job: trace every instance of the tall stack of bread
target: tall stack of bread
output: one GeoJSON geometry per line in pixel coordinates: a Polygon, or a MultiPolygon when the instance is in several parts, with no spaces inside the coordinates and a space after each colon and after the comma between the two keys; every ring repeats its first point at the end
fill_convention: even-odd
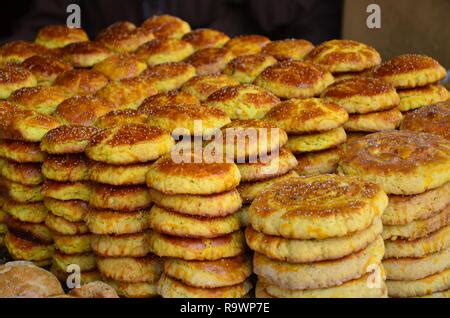
{"type": "Polygon", "coordinates": [[[286,149],[297,155],[297,159],[299,163],[296,170],[299,175],[314,175],[334,172],[341,153],[339,146],[346,141],[347,137],[343,126],[348,119],[348,115],[345,109],[334,103],[323,99],[315,98],[308,98],[306,99],[292,99],[281,103],[275,107],[265,116],[264,120],[272,124],[285,130],[289,135],[286,149]]]}
{"type": "Polygon", "coordinates": [[[378,183],[389,195],[389,204],[382,218],[384,225],[383,236],[386,246],[386,252],[383,262],[386,271],[389,296],[394,297],[448,297],[450,277],[449,231],[450,151],[449,141],[437,135],[422,132],[402,131],[376,133],[360,139],[350,144],[345,155],[338,168],[340,174],[356,176],[369,181],[378,183]]]}
{"type": "Polygon", "coordinates": [[[159,258],[152,254],[148,241],[148,231],[150,212],[152,202],[145,183],[145,176],[152,163],[164,154],[170,151],[174,143],[170,134],[162,129],[141,124],[130,123],[111,127],[103,130],[92,137],[85,151],[87,157],[93,161],[90,171],[90,179],[92,183],[92,191],[89,203],[89,212],[86,218],[87,225],[92,234],[92,248],[97,257],[97,266],[105,281],[115,288],[120,296],[135,298],[152,297],[157,295],[156,283],[161,275],[161,264],[159,258]]]}
{"type": "Polygon", "coordinates": [[[44,198],[44,205],[49,211],[45,221],[52,233],[55,247],[51,271],[64,283],[70,274],[81,274],[80,283],[85,284],[99,279],[99,275],[96,269],[96,259],[91,248],[91,236],[85,221],[88,211],[88,207],[91,191],[89,179],[90,162],[83,153],[91,137],[99,131],[95,127],[75,126],[61,126],[48,132],[44,137],[41,143],[41,150],[47,154],[41,169],[46,180],[41,191],[44,198]],[[70,267],[75,265],[79,268],[70,267]]]}
{"type": "Polygon", "coordinates": [[[353,78],[365,75],[381,63],[382,60],[380,54],[372,47],[360,42],[349,40],[334,39],[322,43],[313,49],[305,58],[306,61],[312,62],[331,72],[337,81],[353,78]]]}
{"type": "MultiPolygon", "coordinates": [[[[1,170],[2,184],[6,190],[7,199],[2,209],[8,212],[7,222],[10,229],[5,241],[9,252],[14,259],[33,261],[39,265],[45,266],[50,264],[53,256],[52,235],[44,223],[48,211],[42,202],[41,185],[44,179],[40,169],[46,155],[39,149],[39,143],[46,132],[61,125],[58,121],[50,116],[59,104],[73,94],[63,87],[49,87],[61,72],[72,70],[72,66],[56,58],[57,49],[74,42],[87,40],[87,34],[82,29],[70,29],[64,26],[48,26],[40,31],[34,43],[23,41],[15,41],[4,45],[0,48],[1,80],[0,98],[10,100],[1,104],[1,131],[0,156],[5,160],[1,170]]],[[[2,212],[2,223],[5,222],[5,216],[2,212]]]]}
{"type": "Polygon", "coordinates": [[[1,170],[3,186],[6,190],[7,199],[3,207],[4,211],[8,214],[7,220],[8,232],[5,237],[5,244],[12,259],[32,261],[41,266],[50,265],[53,253],[52,237],[49,230],[44,223],[47,215],[47,210],[43,203],[43,197],[41,193],[41,187],[44,179],[40,169],[45,157],[38,144],[46,132],[59,126],[59,122],[50,116],[38,113],[32,110],[27,110],[6,102],[2,102],[0,111],[1,121],[1,133],[0,152],[4,162],[1,170]]]}
{"type": "MultiPolygon", "coordinates": [[[[318,45],[304,60],[313,62],[332,73],[336,83],[323,92],[321,97],[338,104],[346,109],[349,114],[349,119],[343,126],[346,132],[348,142],[372,132],[397,128],[401,121],[402,117],[398,109],[399,99],[393,88],[380,81],[364,78],[372,69],[381,63],[380,54],[373,48],[365,44],[350,40],[331,40],[318,45]]],[[[334,173],[345,146],[345,143],[340,147],[336,147],[329,150],[316,153],[307,154],[299,160],[299,169],[313,168],[317,165],[316,173],[334,173]]]]}
{"type": "Polygon", "coordinates": [[[448,101],[429,106],[425,106],[419,109],[413,111],[406,114],[400,128],[401,130],[405,130],[429,133],[439,135],[448,140],[450,140],[450,98],[448,101]]]}
{"type": "Polygon", "coordinates": [[[188,23],[170,15],[151,16],[139,26],[129,22],[118,22],[104,29],[92,42],[84,30],[60,25],[44,27],[38,33],[34,43],[19,40],[0,46],[0,100],[0,120],[0,245],[4,242],[13,259],[33,261],[42,267],[53,263],[52,271],[65,281],[70,265],[78,265],[83,283],[99,278],[99,273],[124,297],[244,297],[250,290],[251,265],[241,227],[250,223],[246,231],[248,245],[255,251],[254,270],[259,277],[257,297],[384,297],[385,291],[380,217],[384,224],[385,266],[390,297],[448,297],[449,245],[448,221],[449,191],[448,98],[448,91],[437,82],[445,76],[445,69],[429,56],[405,54],[382,63],[378,51],[364,44],[347,40],[331,40],[315,47],[309,41],[297,39],[273,41],[262,35],[229,36],[214,29],[192,30],[188,23]],[[347,177],[333,176],[343,155],[339,174],[354,175],[378,185],[347,177]],[[228,141],[214,139],[219,131],[226,138],[228,130],[241,130],[228,141]],[[386,210],[386,197],[379,185],[391,198],[386,210]],[[405,115],[401,132],[395,132],[405,115]]]}
{"type": "MultiPolygon", "coordinates": [[[[335,81],[332,74],[317,64],[310,61],[304,61],[300,60],[307,52],[314,51],[312,46],[304,43],[296,44],[302,46],[304,51],[300,56],[293,54],[299,50],[285,48],[286,44],[293,47],[293,43],[279,43],[273,42],[266,46],[262,51],[272,52],[281,61],[268,67],[256,77],[254,84],[266,89],[278,97],[285,100],[266,114],[264,120],[271,121],[271,116],[283,116],[284,108],[288,108],[294,104],[304,102],[310,104],[323,103],[320,101],[312,98],[319,95],[335,81]],[[307,99],[300,102],[299,99],[307,99]]],[[[348,119],[348,115],[342,122],[332,128],[321,130],[311,129],[302,131],[302,125],[296,124],[294,129],[289,130],[280,125],[289,135],[289,139],[286,149],[297,155],[298,165],[297,171],[300,175],[327,173],[332,172],[340,155],[336,149],[328,150],[346,141],[346,135],[341,126],[348,119]],[[319,138],[320,144],[316,143],[319,138]]],[[[300,122],[309,118],[299,118],[300,122]]],[[[271,122],[276,125],[276,122],[271,122]]]]}
{"type": "MultiPolygon", "coordinates": [[[[151,167],[147,177],[147,183],[150,188],[150,193],[155,205],[152,209],[150,219],[152,230],[150,234],[150,246],[156,254],[164,258],[164,273],[159,282],[158,289],[161,296],[165,298],[240,298],[246,296],[253,287],[249,279],[252,272],[250,259],[245,255],[246,247],[239,216],[237,212],[241,206],[241,199],[236,189],[240,181],[239,171],[234,163],[214,163],[174,162],[173,158],[168,156],[159,160],[151,167]]],[[[192,154],[193,161],[201,159],[192,154]]]]}
{"type": "MultiPolygon", "coordinates": [[[[232,123],[222,127],[223,144],[217,144],[217,146],[223,147],[223,151],[225,156],[236,163],[241,173],[241,183],[238,188],[244,204],[241,212],[246,220],[248,206],[259,192],[276,182],[297,175],[292,171],[297,165],[297,161],[291,152],[283,148],[287,141],[287,134],[275,126],[261,120],[269,111],[278,105],[280,101],[276,96],[257,86],[248,84],[242,84],[228,86],[220,89],[209,96],[204,104],[221,109],[232,119],[232,123]]],[[[244,220],[243,226],[247,225],[244,220]]]]}
{"type": "Polygon", "coordinates": [[[222,132],[224,140],[214,142],[217,147],[223,147],[224,156],[231,162],[235,162],[241,174],[241,183],[237,188],[244,204],[240,211],[242,222],[242,226],[246,227],[248,220],[248,209],[253,200],[264,190],[277,182],[298,176],[294,170],[297,165],[297,161],[294,156],[290,151],[283,148],[287,141],[287,135],[285,131],[270,123],[258,120],[236,120],[222,128],[222,132]]]}
{"type": "Polygon", "coordinates": [[[240,181],[239,171],[234,163],[218,162],[203,152],[203,137],[210,136],[222,127],[230,122],[230,118],[221,109],[193,104],[184,104],[149,107],[149,103],[146,107],[149,115],[148,123],[171,131],[179,142],[170,154],[162,158],[152,165],[147,175],[150,196],[154,203],[150,216],[150,246],[154,253],[164,258],[164,273],[158,284],[159,295],[166,298],[183,297],[193,298],[218,297],[244,297],[251,289],[252,285],[247,278],[251,275],[251,264],[245,253],[245,242],[239,216],[237,212],[241,206],[241,199],[236,189],[240,181]]]}
{"type": "Polygon", "coordinates": [[[331,175],[294,178],[280,182],[260,194],[251,205],[249,211],[249,226],[246,231],[247,244],[255,251],[253,263],[254,271],[258,276],[257,297],[295,298],[331,298],[386,297],[387,293],[381,262],[384,254],[384,244],[381,236],[382,230],[381,216],[388,203],[388,198],[380,186],[354,178],[331,175]]]}
{"type": "Polygon", "coordinates": [[[446,88],[438,83],[442,79],[446,76],[446,71],[437,61],[430,57],[424,55],[412,54],[405,54],[393,58],[383,63],[379,66],[373,69],[368,75],[379,78],[393,85],[397,90],[400,97],[399,110],[403,113],[425,106],[445,101],[449,98],[449,94],[446,88]]]}
{"type": "Polygon", "coordinates": [[[380,131],[394,130],[398,128],[401,122],[403,117],[401,113],[398,109],[400,99],[396,91],[395,87],[379,78],[363,77],[356,77],[344,80],[336,83],[323,92],[322,97],[345,108],[350,115],[349,120],[344,125],[345,130],[350,134],[367,134],[380,131]]]}

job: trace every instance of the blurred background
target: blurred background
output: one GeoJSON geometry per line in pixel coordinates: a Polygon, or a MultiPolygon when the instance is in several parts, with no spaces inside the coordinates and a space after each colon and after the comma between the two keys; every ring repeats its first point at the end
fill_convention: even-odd
{"type": "Polygon", "coordinates": [[[69,4],[75,3],[81,6],[82,25],[92,37],[105,27],[120,20],[128,20],[135,23],[140,23],[150,15],[168,13],[179,17],[189,22],[193,28],[216,28],[231,36],[255,33],[265,35],[274,40],[285,38],[305,38],[317,44],[326,40],[340,37],[362,41],[377,48],[386,59],[399,54],[412,52],[432,55],[450,70],[450,24],[448,20],[450,9],[450,0],[270,0],[16,0],[2,2],[2,16],[0,20],[0,42],[16,39],[33,39],[38,29],[45,25],[66,23],[67,14],[66,9],[69,4]],[[381,9],[381,29],[369,29],[366,24],[367,16],[367,5],[377,3],[381,9]]]}

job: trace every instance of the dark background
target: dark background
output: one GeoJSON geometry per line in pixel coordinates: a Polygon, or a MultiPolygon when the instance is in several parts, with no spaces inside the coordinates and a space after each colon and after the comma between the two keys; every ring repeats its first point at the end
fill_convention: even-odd
{"type": "Polygon", "coordinates": [[[0,43],[16,39],[33,40],[38,30],[45,25],[54,24],[65,24],[67,17],[66,9],[68,4],[75,3],[80,5],[82,13],[82,25],[93,39],[102,29],[117,21],[126,20],[139,24],[151,15],[168,13],[177,16],[189,22],[193,29],[206,27],[218,29],[232,36],[243,34],[263,34],[274,40],[286,38],[303,38],[317,44],[327,40],[341,37],[364,42],[376,48],[385,60],[403,53],[417,53],[429,55],[437,59],[450,70],[450,23],[449,18],[450,0],[7,0],[2,2],[2,8],[0,20],[0,43]],[[366,7],[373,2],[381,6],[382,29],[368,29],[366,25],[367,14],[366,7]]]}
{"type": "Polygon", "coordinates": [[[189,22],[193,29],[203,27],[216,28],[232,36],[243,34],[264,34],[272,39],[293,38],[305,38],[317,43],[333,38],[339,38],[341,34],[342,15],[343,1],[339,0],[15,0],[2,1],[2,7],[0,23],[0,42],[17,39],[32,40],[39,29],[43,26],[51,24],[65,24],[68,15],[65,10],[70,3],[80,4],[82,15],[82,27],[86,29],[90,36],[94,37],[100,30],[117,21],[126,20],[139,24],[148,17],[155,14],[171,14],[179,17],[189,22]]]}

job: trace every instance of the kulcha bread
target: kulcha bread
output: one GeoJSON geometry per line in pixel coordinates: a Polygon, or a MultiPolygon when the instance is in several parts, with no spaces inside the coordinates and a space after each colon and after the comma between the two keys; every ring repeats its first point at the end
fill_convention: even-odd
{"type": "Polygon", "coordinates": [[[267,55],[272,56],[280,61],[285,60],[299,60],[303,59],[307,55],[314,49],[314,45],[310,42],[306,40],[300,39],[287,39],[285,40],[280,40],[271,42],[264,46],[261,53],[267,55]]]}
{"type": "Polygon", "coordinates": [[[336,170],[343,153],[342,146],[316,152],[307,153],[303,153],[296,156],[298,164],[295,170],[300,176],[307,175],[312,175],[327,174],[334,173],[336,170]]]}
{"type": "Polygon", "coordinates": [[[240,171],[242,181],[245,182],[259,181],[284,175],[290,171],[297,167],[298,163],[294,155],[289,151],[282,147],[279,151],[279,155],[275,157],[270,160],[258,161],[254,163],[242,163],[237,165],[240,171]]]}
{"type": "Polygon", "coordinates": [[[264,36],[258,35],[241,35],[243,36],[238,36],[232,39],[225,44],[224,48],[230,50],[234,56],[239,56],[252,54],[256,54],[260,53],[263,48],[269,43],[270,43],[270,39],[264,36]]]}
{"type": "Polygon", "coordinates": [[[71,126],[63,125],[48,132],[41,141],[40,147],[42,151],[51,154],[70,154],[83,153],[89,141],[99,130],[95,127],[81,126],[71,126]]]}
{"type": "Polygon", "coordinates": [[[0,99],[6,99],[15,91],[21,88],[28,87],[33,87],[37,85],[37,80],[33,73],[23,68],[15,66],[2,66],[0,69],[0,99]]]}
{"type": "Polygon", "coordinates": [[[295,154],[298,154],[316,152],[330,149],[335,148],[341,145],[346,142],[347,138],[346,132],[343,127],[338,127],[338,128],[329,130],[325,132],[321,133],[316,133],[301,135],[291,135],[286,145],[286,149],[287,149],[295,154]]]}
{"type": "Polygon", "coordinates": [[[145,20],[141,27],[152,33],[156,38],[174,38],[179,39],[185,34],[191,31],[189,24],[181,19],[170,15],[155,15],[145,20]]]}
{"type": "Polygon", "coordinates": [[[380,111],[388,110],[397,107],[400,102],[400,98],[395,89],[391,84],[387,83],[380,79],[365,77],[357,77],[340,81],[330,86],[322,93],[321,97],[338,104],[345,108],[348,113],[353,114],[363,114],[380,111]]]}
{"type": "Polygon", "coordinates": [[[95,71],[84,69],[73,69],[75,70],[68,71],[61,74],[57,77],[54,83],[54,86],[62,87],[68,90],[73,94],[82,96],[95,94],[98,91],[107,85],[110,80],[104,75],[95,71]]]}
{"type": "Polygon", "coordinates": [[[42,171],[45,177],[52,180],[64,182],[71,182],[88,181],[89,179],[90,163],[85,156],[76,154],[71,154],[67,155],[48,156],[45,160],[42,166],[42,171]]]}
{"type": "Polygon", "coordinates": [[[431,133],[439,135],[450,141],[450,101],[445,102],[434,105],[426,106],[411,112],[405,115],[400,128],[402,130],[407,130],[419,132],[431,133]]]}
{"type": "Polygon", "coordinates": [[[273,57],[268,55],[258,54],[254,54],[252,55],[247,55],[239,56],[230,61],[227,65],[223,71],[223,73],[234,78],[238,81],[243,84],[248,84],[253,83],[256,78],[267,68],[277,63],[277,60],[273,57]]]}
{"type": "Polygon", "coordinates": [[[153,66],[148,68],[142,75],[146,80],[153,82],[154,87],[160,92],[166,92],[180,88],[184,84],[196,75],[196,70],[192,65],[182,62],[177,63],[173,62],[171,63],[166,63],[153,66]]]}
{"type": "Polygon", "coordinates": [[[210,195],[230,191],[238,185],[241,179],[239,171],[235,164],[227,163],[211,163],[201,162],[203,163],[187,162],[177,163],[169,156],[164,156],[153,165],[147,175],[147,185],[152,188],[164,193],[169,194],[210,195]]]}
{"type": "Polygon", "coordinates": [[[33,74],[39,85],[52,85],[58,76],[64,72],[68,71],[72,69],[71,65],[62,61],[51,56],[45,56],[35,55],[23,61],[20,66],[33,74]]]}
{"type": "Polygon", "coordinates": [[[141,61],[136,57],[129,54],[124,53],[124,54],[113,55],[100,62],[93,67],[93,70],[103,74],[113,81],[139,76],[143,72],[147,69],[147,64],[141,61]]]}
{"type": "Polygon", "coordinates": [[[84,30],[80,28],[70,28],[64,25],[52,25],[41,28],[36,36],[35,43],[41,45],[50,49],[55,49],[64,47],[72,43],[89,41],[88,36],[84,30]]]}
{"type": "Polygon", "coordinates": [[[101,44],[96,42],[77,42],[68,45],[60,49],[59,54],[62,60],[70,64],[76,68],[90,68],[104,60],[109,57],[113,54],[110,50],[101,44]]]}
{"type": "Polygon", "coordinates": [[[47,132],[61,125],[61,122],[57,119],[48,115],[40,114],[34,111],[28,110],[23,110],[9,103],[4,103],[0,105],[0,117],[2,121],[0,128],[0,138],[4,139],[29,142],[39,142],[47,132]]]}
{"type": "Polygon", "coordinates": [[[107,101],[114,106],[115,109],[135,109],[148,97],[157,93],[158,92],[151,81],[143,77],[137,77],[133,78],[129,78],[111,82],[105,86],[96,93],[96,96],[101,98],[107,101]]]}
{"type": "MultiPolygon", "coordinates": [[[[149,210],[141,209],[143,210],[125,211],[118,212],[111,210],[90,208],[89,212],[86,218],[86,222],[91,233],[103,235],[120,235],[134,233],[139,233],[147,230],[149,221],[149,210]]],[[[134,199],[131,196],[125,199],[134,199]]]]}
{"type": "Polygon", "coordinates": [[[170,277],[171,276],[163,275],[158,284],[158,292],[165,298],[242,298],[248,294],[253,287],[249,279],[240,284],[228,287],[210,288],[194,288],[170,277]]]}
{"type": "Polygon", "coordinates": [[[238,163],[253,163],[258,159],[265,158],[272,153],[277,151],[287,143],[287,133],[276,125],[266,121],[254,120],[236,120],[222,127],[221,132],[221,138],[215,139],[210,143],[214,148],[217,153],[221,153],[226,158],[233,160],[238,163]]]}
{"type": "Polygon", "coordinates": [[[370,281],[371,274],[367,274],[358,279],[352,280],[331,288],[299,290],[288,290],[261,280],[258,283],[256,291],[256,297],[259,298],[387,298],[387,288],[385,283],[383,282],[377,287],[368,286],[367,282],[370,281]]]}
{"type": "Polygon", "coordinates": [[[197,29],[185,34],[181,39],[189,43],[190,43],[195,50],[201,50],[201,49],[214,47],[215,48],[219,48],[225,45],[230,39],[227,35],[217,30],[212,29],[200,28],[202,29],[197,29]]]}
{"type": "Polygon", "coordinates": [[[62,123],[68,125],[73,125],[92,126],[97,119],[115,109],[115,106],[105,99],[96,96],[90,95],[88,96],[76,96],[65,100],[65,101],[58,105],[54,114],[54,117],[58,119],[62,123]]]}
{"type": "Polygon", "coordinates": [[[237,86],[228,86],[217,91],[210,95],[206,101],[206,105],[221,109],[229,115],[232,120],[259,119],[263,118],[267,112],[281,101],[274,95],[254,85],[239,85],[237,86]]]}
{"type": "Polygon", "coordinates": [[[162,264],[161,260],[153,255],[140,258],[122,257],[117,258],[103,257],[98,258],[97,263],[103,275],[109,279],[117,281],[126,281],[132,283],[149,283],[156,282],[162,274],[162,264]]]}
{"type": "Polygon", "coordinates": [[[177,105],[200,105],[199,99],[193,95],[182,91],[177,91],[173,90],[175,91],[170,91],[166,93],[160,93],[149,97],[145,99],[139,107],[138,109],[138,113],[148,115],[151,110],[162,106],[177,105]]]}
{"type": "Polygon", "coordinates": [[[382,222],[378,219],[366,229],[340,237],[334,237],[321,240],[294,240],[265,234],[257,231],[250,226],[246,230],[246,239],[251,249],[270,258],[275,260],[296,263],[305,263],[318,262],[326,260],[339,259],[363,249],[378,238],[382,232],[382,222]]]}
{"type": "Polygon", "coordinates": [[[147,115],[136,110],[132,109],[124,109],[120,110],[115,110],[108,113],[102,116],[95,121],[95,126],[101,129],[105,129],[126,124],[145,124],[147,120],[147,115]]]}
{"type": "Polygon", "coordinates": [[[222,127],[231,122],[230,118],[223,110],[213,107],[209,107],[205,105],[168,105],[166,106],[157,106],[147,111],[147,115],[149,115],[147,122],[148,125],[160,127],[170,132],[175,135],[184,136],[209,136],[222,127]]]}
{"type": "Polygon", "coordinates": [[[93,160],[103,162],[110,164],[129,164],[152,161],[157,159],[162,155],[170,151],[174,143],[170,133],[159,128],[138,124],[128,124],[126,125],[113,127],[102,131],[92,137],[85,151],[87,156],[93,160]]]}
{"type": "Polygon", "coordinates": [[[281,98],[304,98],[318,96],[330,85],[334,82],[334,78],[329,72],[314,64],[308,62],[296,61],[282,61],[267,68],[257,77],[254,83],[259,86],[271,92],[281,98]]]}
{"type": "Polygon", "coordinates": [[[272,186],[254,201],[249,210],[249,218],[253,228],[263,233],[293,239],[323,239],[331,237],[348,235],[356,231],[360,231],[368,227],[375,219],[380,217],[387,205],[388,199],[381,187],[375,184],[363,182],[355,178],[346,178],[330,175],[323,175],[314,177],[289,179],[272,186]],[[352,218],[348,218],[346,213],[351,213],[352,218]],[[317,213],[318,218],[310,217],[317,213]],[[299,197],[305,200],[295,200],[299,197]],[[340,212],[346,210],[345,214],[340,212]]]}
{"type": "Polygon", "coordinates": [[[37,86],[35,87],[28,87],[20,89],[16,91],[10,96],[9,101],[25,109],[32,110],[45,115],[51,115],[56,109],[58,105],[68,98],[72,97],[72,93],[64,87],[58,86],[37,86]]]}
{"type": "Polygon", "coordinates": [[[348,40],[332,40],[323,43],[314,48],[307,56],[305,60],[315,63],[332,73],[355,72],[364,71],[380,64],[381,60],[380,54],[373,48],[365,44],[356,41],[348,40]]]}
{"type": "Polygon", "coordinates": [[[242,200],[237,190],[233,190],[217,194],[205,196],[200,195],[178,194],[166,194],[153,188],[152,187],[149,191],[151,199],[156,205],[170,211],[176,211],[181,214],[192,216],[218,218],[227,216],[236,212],[242,206],[242,200]]]}
{"type": "Polygon", "coordinates": [[[149,66],[172,62],[181,62],[195,52],[192,45],[188,42],[182,40],[174,39],[156,39],[146,43],[137,49],[135,55],[141,60],[146,62],[149,66]]]}
{"type": "Polygon", "coordinates": [[[441,186],[447,182],[450,177],[448,167],[450,160],[450,145],[448,141],[439,136],[425,133],[417,133],[406,131],[393,131],[373,134],[355,141],[350,144],[338,168],[340,174],[359,176],[367,180],[380,184],[387,193],[401,195],[411,195],[421,193],[441,186]]]}
{"type": "Polygon", "coordinates": [[[0,266],[0,284],[2,287],[0,296],[3,298],[14,298],[18,297],[33,298],[44,298],[64,294],[62,287],[58,280],[51,274],[45,270],[26,262],[12,262],[0,266]]]}
{"type": "Polygon", "coordinates": [[[289,133],[294,134],[298,134],[314,132],[323,132],[338,128],[348,120],[348,114],[344,108],[336,104],[323,99],[313,98],[307,99],[293,99],[280,103],[269,111],[266,115],[263,120],[273,124],[279,127],[289,133]],[[298,125],[299,121],[303,125],[298,125]]]}
{"type": "Polygon", "coordinates": [[[393,108],[393,109],[385,111],[366,113],[368,114],[350,114],[348,121],[344,125],[345,130],[351,132],[369,132],[388,131],[392,131],[397,129],[400,125],[403,119],[403,116],[401,112],[398,108],[393,108]]]}
{"type": "Polygon", "coordinates": [[[0,46],[0,65],[14,64],[18,64],[22,63],[26,59],[35,55],[44,55],[48,53],[48,50],[43,46],[30,42],[19,40],[6,43],[0,46]]]}
{"type": "Polygon", "coordinates": [[[343,283],[359,278],[367,273],[367,268],[368,264],[380,264],[384,254],[384,244],[382,238],[378,237],[375,241],[371,243],[365,248],[358,252],[337,260],[330,260],[314,263],[289,263],[273,260],[261,254],[256,253],[254,257],[254,272],[265,280],[272,284],[291,290],[298,290],[328,288],[341,285],[343,283]]]}
{"type": "Polygon", "coordinates": [[[405,225],[417,220],[425,220],[435,215],[446,208],[450,203],[450,182],[447,183],[437,188],[418,194],[405,196],[403,195],[390,195],[389,204],[383,215],[383,222],[385,226],[394,225],[405,225]]]}
{"type": "Polygon", "coordinates": [[[221,88],[234,85],[238,85],[240,83],[235,79],[226,75],[205,75],[203,76],[196,76],[191,79],[184,84],[181,88],[182,92],[188,93],[194,96],[202,102],[206,100],[210,95],[221,88]]]}
{"type": "Polygon", "coordinates": [[[433,84],[425,86],[411,89],[407,89],[399,90],[400,101],[399,108],[400,111],[405,112],[419,108],[425,106],[447,101],[450,97],[449,93],[445,87],[441,85],[437,84],[433,84]]]}
{"type": "Polygon", "coordinates": [[[153,33],[148,30],[141,28],[137,27],[133,24],[129,22],[125,22],[121,21],[111,25],[104,30],[97,36],[96,41],[107,48],[116,53],[127,53],[135,51],[138,48],[145,43],[154,39],[155,37],[153,33]]]}
{"type": "Polygon", "coordinates": [[[368,73],[369,75],[375,77],[380,78],[400,89],[413,88],[434,83],[444,78],[446,74],[445,70],[437,61],[430,57],[424,55],[412,54],[405,54],[393,58],[383,63],[368,73]]]}
{"type": "Polygon", "coordinates": [[[205,48],[197,51],[188,58],[187,57],[186,62],[194,66],[198,75],[209,75],[219,73],[223,70],[230,61],[235,57],[231,51],[225,48],[216,48],[213,47],[209,48],[205,48]]]}
{"type": "Polygon", "coordinates": [[[149,243],[153,251],[158,255],[162,257],[166,257],[182,259],[189,261],[213,261],[225,258],[235,257],[244,253],[245,249],[245,242],[243,233],[239,231],[220,237],[208,239],[176,237],[162,234],[155,231],[150,233],[149,243]]]}
{"type": "Polygon", "coordinates": [[[150,197],[146,187],[138,185],[134,186],[127,186],[117,187],[109,185],[99,184],[92,185],[90,196],[90,207],[98,209],[105,209],[115,211],[121,211],[123,212],[140,210],[147,208],[151,205],[150,197]]]}

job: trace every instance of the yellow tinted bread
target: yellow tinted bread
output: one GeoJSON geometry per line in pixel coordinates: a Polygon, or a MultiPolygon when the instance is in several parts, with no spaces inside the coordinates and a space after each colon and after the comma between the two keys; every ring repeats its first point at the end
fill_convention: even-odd
{"type": "Polygon", "coordinates": [[[359,176],[366,180],[380,184],[388,194],[407,195],[419,194],[429,190],[437,188],[448,182],[450,175],[448,167],[450,160],[450,143],[440,136],[424,133],[417,133],[406,131],[394,131],[390,132],[381,132],[366,136],[351,143],[339,165],[338,170],[340,174],[359,176]]]}
{"type": "Polygon", "coordinates": [[[320,95],[324,89],[325,89],[334,82],[334,78],[329,72],[314,64],[308,62],[296,61],[282,61],[267,68],[258,76],[254,82],[257,85],[271,92],[281,98],[306,98],[320,95]]]}
{"type": "Polygon", "coordinates": [[[313,132],[321,132],[338,128],[348,120],[348,114],[343,107],[323,99],[313,98],[309,98],[307,99],[293,99],[280,103],[270,111],[267,114],[264,118],[264,120],[276,125],[280,128],[291,134],[301,134],[313,132]],[[297,125],[300,121],[303,125],[297,125]]]}
{"type": "Polygon", "coordinates": [[[324,175],[320,176],[292,178],[278,183],[260,194],[253,202],[249,211],[250,223],[255,230],[266,234],[295,239],[323,239],[338,236],[345,236],[356,231],[360,231],[368,227],[377,218],[381,216],[388,203],[388,198],[380,186],[372,183],[365,182],[353,177],[342,177],[334,175],[324,175]],[[299,196],[303,200],[298,200],[299,196]]]}
{"type": "Polygon", "coordinates": [[[312,50],[310,54],[306,57],[306,60],[314,62],[333,73],[352,72],[365,70],[375,66],[381,63],[381,58],[379,53],[373,48],[365,44],[356,41],[348,40],[331,40],[321,44],[312,50]]]}
{"type": "Polygon", "coordinates": [[[260,119],[264,117],[268,111],[280,102],[278,98],[272,94],[256,86],[250,85],[240,85],[236,86],[231,86],[223,88],[210,95],[206,101],[206,105],[213,107],[216,107],[223,110],[233,120],[260,119]]]}
{"type": "Polygon", "coordinates": [[[369,75],[375,77],[380,78],[398,88],[411,88],[428,85],[436,82],[444,78],[446,74],[445,69],[434,59],[425,55],[413,54],[404,54],[393,58],[384,62],[373,70],[369,72],[369,75]]]}
{"type": "Polygon", "coordinates": [[[370,112],[387,110],[396,107],[400,102],[400,98],[395,89],[392,85],[378,78],[362,77],[358,77],[350,79],[342,80],[330,86],[322,93],[321,97],[329,100],[342,106],[351,114],[357,113],[360,114],[370,113],[370,112]]]}
{"type": "Polygon", "coordinates": [[[95,135],[90,141],[86,149],[86,154],[90,159],[111,164],[123,164],[142,163],[155,160],[170,150],[175,143],[169,133],[159,128],[138,124],[128,124],[126,125],[113,127],[102,131],[95,135]]]}
{"type": "Polygon", "coordinates": [[[241,83],[246,84],[253,83],[256,78],[267,68],[277,63],[277,60],[273,57],[268,55],[258,54],[253,54],[251,55],[247,55],[239,56],[230,61],[227,65],[223,71],[223,73],[227,75],[232,77],[241,83]]]}

